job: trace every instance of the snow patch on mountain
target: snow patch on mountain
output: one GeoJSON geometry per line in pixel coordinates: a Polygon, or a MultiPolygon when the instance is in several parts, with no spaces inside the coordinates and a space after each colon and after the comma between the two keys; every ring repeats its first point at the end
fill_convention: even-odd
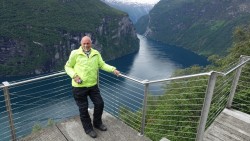
{"type": "Polygon", "coordinates": [[[154,5],[160,1],[161,0],[102,0],[109,3],[118,3],[133,4],[143,4],[150,5],[154,5]]]}

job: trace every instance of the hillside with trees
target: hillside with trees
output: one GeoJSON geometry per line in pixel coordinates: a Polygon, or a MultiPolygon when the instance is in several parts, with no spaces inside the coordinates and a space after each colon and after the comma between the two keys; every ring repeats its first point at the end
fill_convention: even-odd
{"type": "Polygon", "coordinates": [[[162,0],[158,3],[157,3],[147,16],[142,17],[136,24],[136,28],[138,33],[142,34],[148,38],[168,44],[176,45],[183,47],[200,54],[207,56],[215,54],[222,55],[227,55],[227,49],[231,47],[232,41],[232,33],[235,28],[236,27],[241,25],[250,24],[250,1],[246,0],[162,0]]]}
{"type": "Polygon", "coordinates": [[[71,50],[78,48],[82,36],[87,35],[92,37],[94,48],[101,52],[105,60],[109,60],[128,54],[135,52],[139,50],[139,40],[137,37],[134,27],[127,14],[116,9],[112,8],[99,0],[45,0],[41,1],[27,0],[23,0],[19,1],[15,0],[0,0],[0,67],[0,76],[21,75],[39,74],[62,70],[71,50]]]}

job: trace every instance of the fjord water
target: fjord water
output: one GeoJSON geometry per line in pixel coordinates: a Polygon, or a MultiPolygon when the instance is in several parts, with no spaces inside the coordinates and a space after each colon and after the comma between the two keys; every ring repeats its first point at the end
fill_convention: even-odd
{"type": "MultiPolygon", "coordinates": [[[[22,90],[20,93],[15,94],[15,88],[10,90],[11,94],[11,99],[13,111],[14,116],[15,128],[17,128],[17,133],[18,137],[29,134],[32,127],[35,123],[39,123],[46,124],[49,118],[58,121],[61,119],[64,119],[73,115],[78,115],[78,111],[72,96],[70,88],[70,80],[68,76],[62,77],[47,81],[42,81],[39,88],[32,89],[30,88],[34,85],[32,84],[27,85],[27,91],[22,90]],[[58,88],[62,85],[68,86],[63,91],[57,90],[60,93],[58,97],[54,96],[53,92],[46,92],[46,90],[50,85],[47,86],[46,83],[51,83],[65,79],[68,79],[62,82],[67,84],[59,83],[58,88]],[[28,93],[34,93],[39,90],[40,91],[44,91],[44,93],[35,94],[35,95],[31,97],[26,95],[28,93]],[[50,109],[50,111],[44,111],[44,109],[50,109]],[[37,102],[33,102],[36,100],[32,97],[37,98],[37,102]],[[68,112],[61,113],[62,110],[68,112]],[[48,93],[53,93],[49,95],[48,93]],[[58,101],[58,103],[54,101],[58,101]]],[[[122,73],[140,80],[145,80],[143,79],[152,80],[161,79],[170,77],[173,72],[177,69],[182,68],[186,68],[193,65],[197,65],[204,66],[208,64],[205,57],[203,57],[182,48],[177,47],[163,44],[155,41],[150,40],[144,37],[145,36],[137,35],[140,40],[140,48],[138,52],[115,59],[107,62],[109,64],[116,66],[122,73]]],[[[5,108],[4,98],[2,94],[0,97],[0,135],[9,135],[5,138],[0,138],[0,141],[10,139],[9,128],[8,120],[7,115],[5,108]]],[[[0,78],[1,82],[6,81],[15,81],[19,79],[24,79],[19,77],[11,77],[7,78],[0,78]]],[[[118,85],[130,88],[126,79],[118,85]]],[[[134,105],[133,110],[137,107],[136,103],[132,103],[131,105],[134,105]]],[[[122,98],[124,101],[129,100],[129,97],[122,98]]],[[[105,95],[103,95],[104,99],[105,102],[105,95]]],[[[155,86],[159,88],[161,86],[155,86]]],[[[142,97],[139,99],[143,99],[142,97]]]]}
{"type": "Polygon", "coordinates": [[[156,41],[150,40],[141,35],[137,35],[140,40],[140,50],[136,53],[125,56],[108,62],[110,64],[115,66],[124,73],[129,76],[134,76],[141,79],[154,80],[159,79],[166,78],[170,77],[173,72],[177,69],[189,67],[193,65],[205,66],[209,63],[205,57],[196,54],[192,52],[182,48],[174,46],[163,44],[156,41]]]}

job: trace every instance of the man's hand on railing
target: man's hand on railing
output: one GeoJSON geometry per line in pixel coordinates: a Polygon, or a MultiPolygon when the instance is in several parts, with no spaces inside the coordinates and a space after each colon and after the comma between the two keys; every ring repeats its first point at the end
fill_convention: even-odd
{"type": "Polygon", "coordinates": [[[120,74],[120,71],[116,70],[114,70],[113,73],[117,76],[121,75],[120,74]]]}

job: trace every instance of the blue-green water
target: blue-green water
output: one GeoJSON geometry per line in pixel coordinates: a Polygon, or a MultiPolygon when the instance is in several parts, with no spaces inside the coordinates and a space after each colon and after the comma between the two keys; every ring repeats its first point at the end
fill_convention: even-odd
{"type": "Polygon", "coordinates": [[[181,68],[185,68],[189,67],[193,65],[206,66],[208,63],[205,57],[196,54],[192,52],[179,47],[176,47],[168,45],[163,44],[155,41],[149,40],[140,35],[138,35],[138,36],[140,40],[140,50],[136,53],[122,57],[112,61],[109,61],[108,63],[117,67],[117,69],[121,70],[123,72],[128,75],[134,76],[138,78],[152,80],[166,78],[170,77],[173,72],[177,69],[181,68]]]}

